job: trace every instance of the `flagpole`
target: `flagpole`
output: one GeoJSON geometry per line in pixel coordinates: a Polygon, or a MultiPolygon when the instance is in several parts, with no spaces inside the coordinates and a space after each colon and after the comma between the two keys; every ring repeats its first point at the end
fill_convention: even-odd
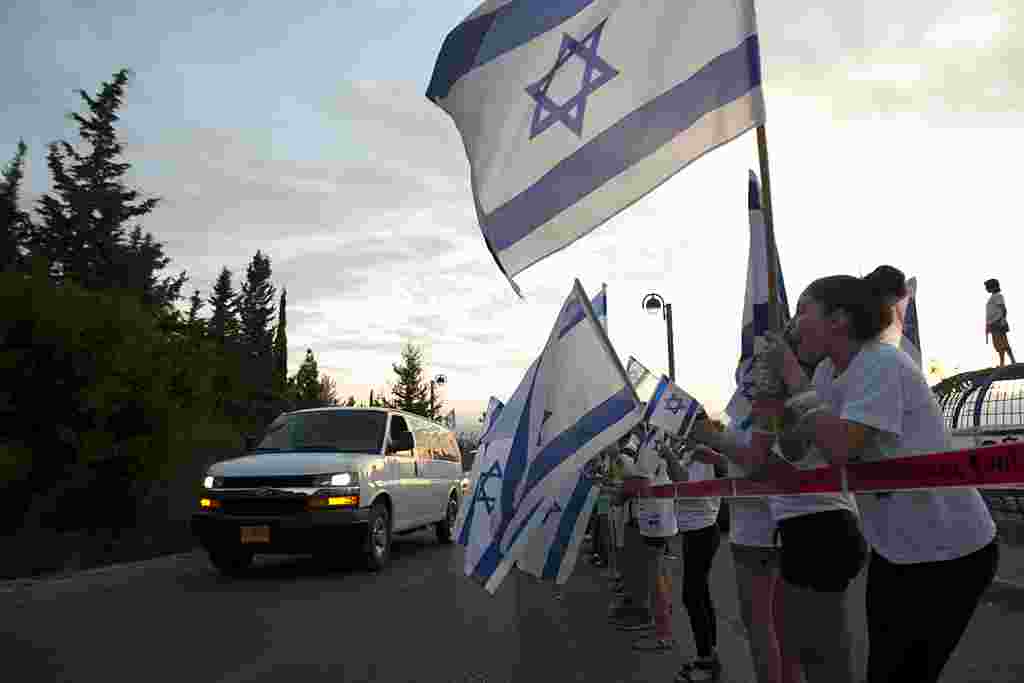
{"type": "Polygon", "coordinates": [[[781,312],[778,299],[777,264],[772,256],[777,253],[775,241],[771,195],[767,140],[765,126],[762,124],[756,128],[758,153],[761,174],[763,211],[765,220],[769,300],[772,312],[772,329],[778,332],[781,328],[781,312]]]}

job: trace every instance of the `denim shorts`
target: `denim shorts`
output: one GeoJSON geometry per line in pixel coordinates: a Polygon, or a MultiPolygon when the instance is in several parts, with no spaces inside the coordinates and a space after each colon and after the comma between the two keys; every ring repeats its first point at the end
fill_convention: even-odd
{"type": "Polygon", "coordinates": [[[781,576],[789,584],[822,592],[843,592],[860,572],[867,559],[867,545],[859,527],[857,517],[848,510],[830,510],[779,520],[778,530],[782,543],[779,559],[781,576]]]}

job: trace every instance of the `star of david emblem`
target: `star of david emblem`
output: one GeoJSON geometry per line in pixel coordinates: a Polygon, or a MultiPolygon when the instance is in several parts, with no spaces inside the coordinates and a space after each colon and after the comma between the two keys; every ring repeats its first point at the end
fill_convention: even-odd
{"type": "Polygon", "coordinates": [[[666,402],[666,409],[674,415],[677,415],[683,408],[685,404],[685,400],[680,396],[673,394],[666,402]]]}
{"type": "Polygon", "coordinates": [[[568,34],[564,34],[557,59],[554,65],[541,79],[527,87],[526,91],[537,103],[532,119],[530,133],[531,140],[559,121],[581,138],[587,99],[592,94],[620,73],[597,54],[600,40],[607,18],[581,40],[577,40],[568,34]],[[547,92],[558,70],[574,56],[579,57],[585,64],[580,91],[561,105],[548,98],[547,92]]]}
{"type": "Polygon", "coordinates": [[[502,479],[502,472],[499,464],[496,460],[487,471],[481,474],[474,495],[475,502],[480,502],[484,504],[488,514],[492,514],[497,499],[487,494],[486,483],[489,478],[502,479]]]}
{"type": "Polygon", "coordinates": [[[557,501],[553,501],[552,505],[546,513],[544,518],[542,522],[542,526],[546,524],[550,516],[555,513],[561,512],[562,510],[557,501]]]}

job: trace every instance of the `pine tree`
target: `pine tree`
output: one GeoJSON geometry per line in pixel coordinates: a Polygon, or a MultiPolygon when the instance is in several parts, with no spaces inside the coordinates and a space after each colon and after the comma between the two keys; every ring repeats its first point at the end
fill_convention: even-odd
{"type": "Polygon", "coordinates": [[[276,289],[270,284],[271,267],[269,258],[258,251],[247,267],[246,278],[239,296],[239,317],[242,348],[248,369],[246,373],[251,390],[259,395],[272,393],[274,380],[273,333],[271,322],[275,313],[273,302],[276,289]]]}
{"type": "Polygon", "coordinates": [[[276,394],[283,396],[287,394],[288,385],[287,364],[288,350],[286,312],[286,290],[282,290],[277,317],[277,322],[273,347],[274,373],[274,389],[276,394]]]}
{"type": "Polygon", "coordinates": [[[200,290],[195,289],[190,299],[190,307],[187,316],[187,322],[190,326],[194,326],[200,322],[199,313],[205,302],[202,301],[200,290]]]}
{"type": "Polygon", "coordinates": [[[31,229],[30,248],[49,260],[51,276],[59,283],[71,278],[87,289],[97,290],[117,288],[131,290],[148,303],[164,308],[171,306],[177,299],[187,277],[185,273],[158,283],[154,275],[170,262],[163,254],[163,245],[155,241],[136,224],[129,242],[125,244],[125,231],[131,222],[152,212],[160,201],[156,198],[140,199],[140,191],[125,186],[123,178],[132,165],[119,160],[123,150],[114,126],[129,76],[123,68],[92,97],[83,90],[77,91],[88,111],[84,114],[72,113],[69,117],[78,124],[79,134],[90,150],[81,153],[64,140],[50,144],[47,161],[52,177],[53,191],[42,198],[37,209],[42,221],[31,229]]]}
{"type": "Polygon", "coordinates": [[[334,379],[325,374],[320,374],[319,381],[319,387],[318,400],[322,406],[335,406],[339,403],[336,391],[336,383],[334,379]]]}
{"type": "Polygon", "coordinates": [[[271,270],[270,259],[258,251],[247,268],[246,279],[242,286],[239,311],[242,336],[249,347],[261,355],[269,355],[272,349],[273,335],[270,325],[275,313],[275,308],[272,302],[276,291],[270,282],[271,270]]]}
{"type": "Polygon", "coordinates": [[[392,400],[389,404],[394,408],[429,417],[429,387],[422,382],[423,369],[422,364],[422,351],[417,347],[411,344],[406,344],[402,351],[402,365],[393,365],[393,370],[398,376],[398,380],[392,388],[392,400]]]}
{"type": "Polygon", "coordinates": [[[233,288],[231,271],[225,266],[218,277],[213,289],[212,295],[208,301],[213,309],[207,325],[210,336],[222,343],[233,341],[238,337],[239,325],[237,314],[238,296],[233,288]]]}
{"type": "Polygon", "coordinates": [[[314,404],[319,400],[320,390],[319,372],[316,360],[311,349],[307,349],[306,356],[303,362],[294,378],[294,382],[297,400],[304,404],[314,404]]]}
{"type": "Polygon", "coordinates": [[[14,159],[3,170],[0,182],[0,273],[9,268],[17,268],[23,264],[24,248],[30,232],[31,220],[28,214],[20,209],[19,198],[24,169],[24,161],[27,150],[24,141],[19,141],[14,159]]]}

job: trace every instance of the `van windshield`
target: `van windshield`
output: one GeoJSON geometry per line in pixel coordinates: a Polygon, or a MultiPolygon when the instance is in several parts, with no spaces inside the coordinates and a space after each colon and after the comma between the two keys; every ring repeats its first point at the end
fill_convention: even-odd
{"type": "Polygon", "coordinates": [[[379,453],[383,444],[387,413],[382,411],[362,410],[330,410],[287,414],[280,416],[271,423],[255,450],[267,452],[275,451],[320,450],[343,452],[379,453]]]}

